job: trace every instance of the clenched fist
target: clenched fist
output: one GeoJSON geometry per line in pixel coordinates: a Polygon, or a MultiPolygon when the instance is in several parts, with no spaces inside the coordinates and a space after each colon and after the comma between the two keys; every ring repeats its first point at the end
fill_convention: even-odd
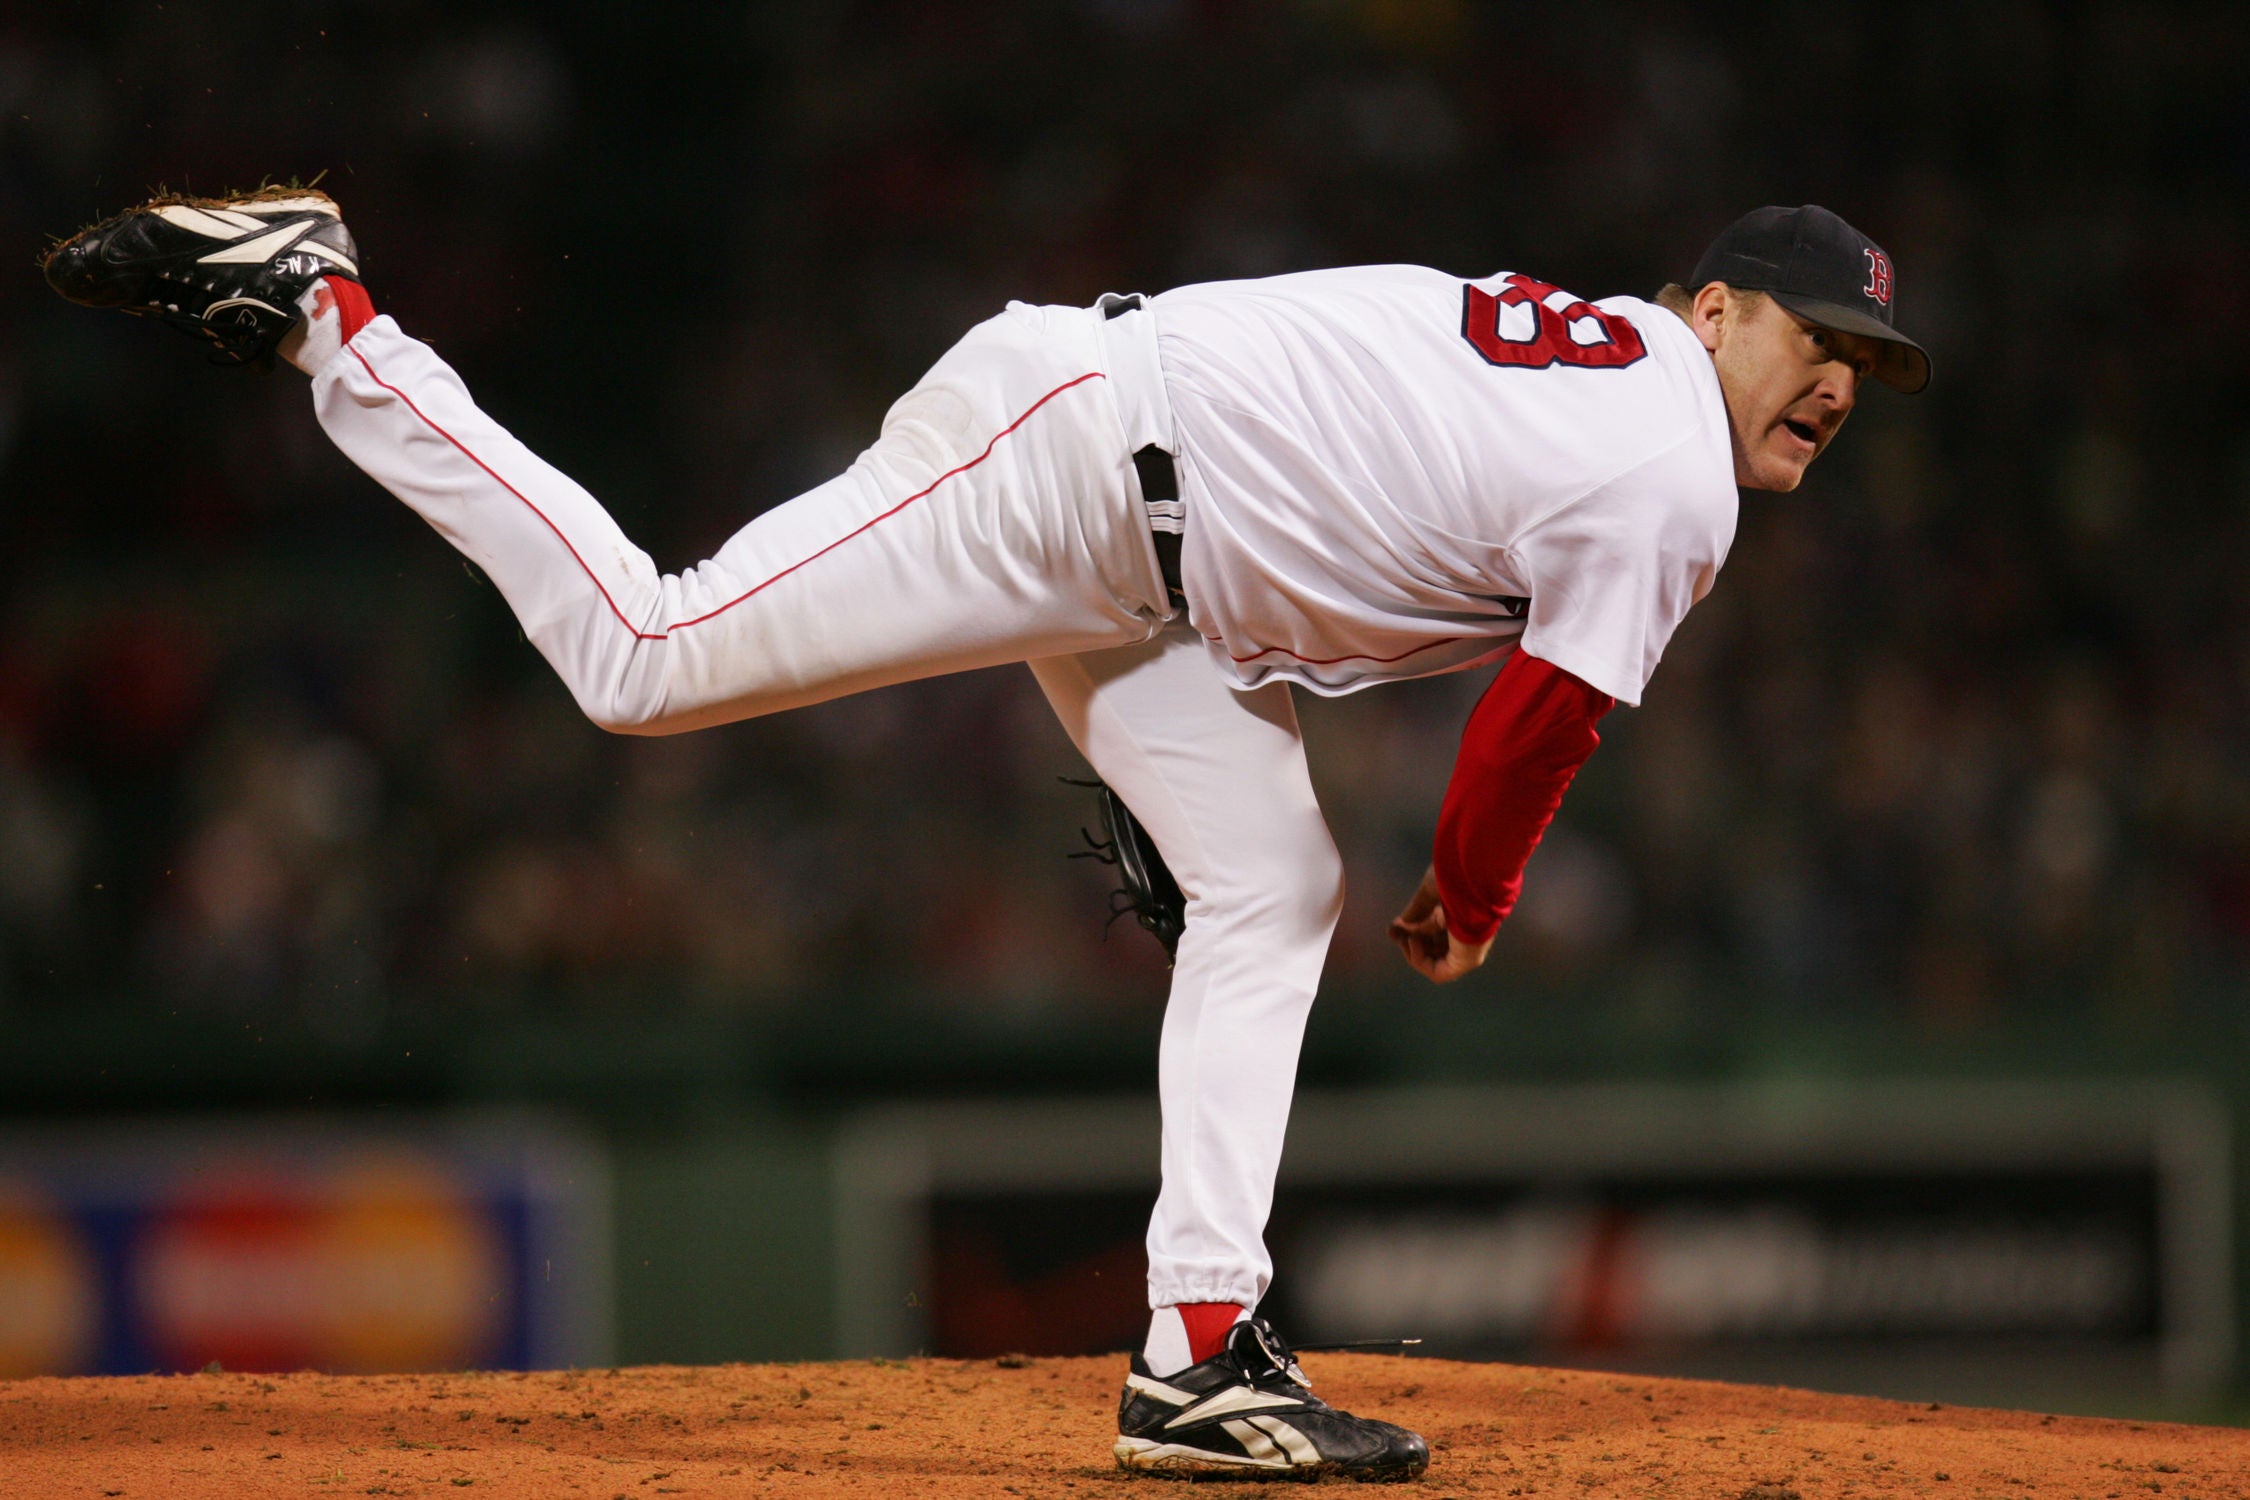
{"type": "Polygon", "coordinates": [[[1433,867],[1425,875],[1403,911],[1389,924],[1388,933],[1409,964],[1434,983],[1450,983],[1482,966],[1492,946],[1490,939],[1480,944],[1466,944],[1449,933],[1433,867]]]}

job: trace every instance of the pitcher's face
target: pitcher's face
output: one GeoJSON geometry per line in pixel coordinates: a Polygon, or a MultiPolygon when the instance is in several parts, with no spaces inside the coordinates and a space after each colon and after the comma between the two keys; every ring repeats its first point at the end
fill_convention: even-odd
{"type": "Polygon", "coordinates": [[[1796,489],[1808,464],[1824,450],[1853,408],[1860,384],[1874,369],[1878,350],[1871,339],[1820,327],[1766,296],[1744,297],[1721,285],[1700,291],[1692,324],[1711,353],[1728,409],[1737,483],[1746,488],[1786,492],[1796,489]],[[1706,315],[1706,298],[1723,303],[1706,315]]]}

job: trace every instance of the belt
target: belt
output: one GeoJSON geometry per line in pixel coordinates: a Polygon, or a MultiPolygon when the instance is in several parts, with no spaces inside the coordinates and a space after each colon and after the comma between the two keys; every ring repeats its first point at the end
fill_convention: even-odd
{"type": "Polygon", "coordinates": [[[1172,455],[1153,444],[1135,451],[1132,459],[1140,481],[1144,500],[1152,515],[1152,537],[1162,577],[1171,595],[1185,602],[1181,570],[1182,531],[1157,529],[1153,521],[1162,502],[1172,502],[1176,508],[1179,497],[1176,468],[1172,455]]]}
{"type": "Polygon", "coordinates": [[[1169,448],[1174,441],[1169,408],[1155,347],[1154,332],[1141,295],[1106,294],[1095,303],[1102,320],[1105,363],[1118,399],[1128,443],[1136,443],[1133,459],[1162,577],[1171,595],[1184,601],[1180,562],[1184,518],[1175,459],[1169,448]]]}

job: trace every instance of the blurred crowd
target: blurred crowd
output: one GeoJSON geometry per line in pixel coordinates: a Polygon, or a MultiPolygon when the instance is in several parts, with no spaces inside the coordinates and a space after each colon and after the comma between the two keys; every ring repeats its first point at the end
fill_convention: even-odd
{"type": "MultiPolygon", "coordinates": [[[[432,0],[171,0],[0,17],[0,330],[0,1007],[160,1003],[358,1031],[415,1008],[701,1006],[789,1012],[870,988],[1000,1014],[1148,1004],[1162,987],[1155,945],[1104,920],[1104,872],[1066,859],[1093,815],[1079,763],[1020,668],[944,680],[668,741],[615,740],[584,723],[485,581],[326,446],[297,375],[207,371],[187,340],[55,300],[29,265],[41,242],[167,185],[200,191],[323,172],[361,242],[375,302],[455,362],[489,410],[605,500],[664,567],[691,565],[745,520],[845,464],[923,367],[1007,299],[1085,304],[1100,293],[1374,260],[1529,271],[1589,296],[1653,292],[1735,214],[1763,202],[1825,202],[1886,243],[1898,267],[1899,318],[1936,356],[1925,398],[1873,392],[1797,496],[1746,495],[1733,556],[1634,710],[1619,710],[1543,850],[1484,987],[1544,987],[1685,1019],[1722,1002],[1838,1008],[1961,1029],[2056,1005],[2154,1017],[2239,993],[2250,968],[2250,389],[2250,10],[2117,4],[1935,6],[1866,11],[1386,0],[927,0],[803,7],[440,6],[432,0]]],[[[1352,890],[1330,983],[1367,994],[1411,984],[1380,930],[1420,873],[1455,740],[1483,673],[1300,705],[1352,890]]]]}

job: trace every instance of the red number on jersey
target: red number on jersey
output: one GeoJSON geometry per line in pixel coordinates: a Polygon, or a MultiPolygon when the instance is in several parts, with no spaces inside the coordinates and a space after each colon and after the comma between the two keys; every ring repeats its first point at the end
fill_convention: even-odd
{"type": "Polygon", "coordinates": [[[1602,311],[1556,287],[1521,274],[1504,276],[1497,295],[1473,283],[1465,285],[1463,335],[1488,363],[1499,366],[1545,368],[1558,363],[1585,368],[1619,368],[1645,358],[1646,348],[1636,328],[1626,318],[1602,311]]]}

